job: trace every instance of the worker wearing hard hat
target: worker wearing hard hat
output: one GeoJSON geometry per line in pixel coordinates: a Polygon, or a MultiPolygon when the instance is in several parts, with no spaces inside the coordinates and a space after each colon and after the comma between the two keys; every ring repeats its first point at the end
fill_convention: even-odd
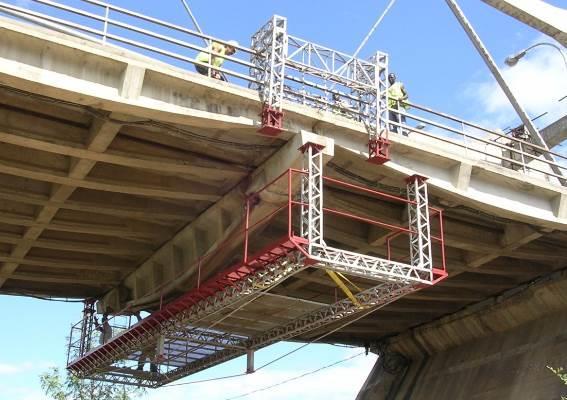
{"type": "MultiPolygon", "coordinates": [[[[215,68],[220,68],[225,60],[223,56],[230,56],[236,53],[236,47],[238,46],[238,42],[232,40],[224,44],[213,42],[212,45],[207,48],[207,51],[202,51],[197,55],[196,60],[204,64],[212,65],[212,68],[210,72],[210,76],[216,79],[222,80],[226,80],[223,74],[215,68]]],[[[209,76],[209,68],[201,64],[195,64],[195,67],[198,73],[209,76]]]]}
{"type": "MultiPolygon", "coordinates": [[[[406,110],[410,107],[405,103],[408,99],[408,95],[403,83],[396,81],[396,76],[393,72],[388,75],[388,80],[390,84],[388,91],[388,98],[389,118],[392,123],[405,124],[406,120],[405,115],[395,111],[401,108],[406,110]]],[[[391,124],[390,131],[397,133],[398,131],[398,126],[394,124],[391,124]]],[[[408,131],[402,128],[401,131],[404,136],[408,136],[408,131]]]]}

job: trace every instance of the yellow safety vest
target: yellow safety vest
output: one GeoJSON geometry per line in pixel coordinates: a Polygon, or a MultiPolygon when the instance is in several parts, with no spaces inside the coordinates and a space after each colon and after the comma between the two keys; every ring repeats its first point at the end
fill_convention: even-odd
{"type": "MultiPolygon", "coordinates": [[[[402,82],[396,82],[390,86],[388,90],[388,108],[397,108],[398,104],[398,100],[407,100],[407,95],[404,95],[403,86],[402,82]]],[[[405,104],[400,105],[405,109],[409,107],[405,104]]]]}
{"type": "MultiPolygon", "coordinates": [[[[216,55],[224,56],[226,53],[226,46],[216,42],[213,42],[212,47],[207,48],[211,50],[211,64],[215,67],[221,67],[224,61],[224,57],[219,57],[216,55]]],[[[206,64],[210,63],[209,62],[209,54],[206,52],[200,52],[197,56],[196,60],[206,64]]]]}

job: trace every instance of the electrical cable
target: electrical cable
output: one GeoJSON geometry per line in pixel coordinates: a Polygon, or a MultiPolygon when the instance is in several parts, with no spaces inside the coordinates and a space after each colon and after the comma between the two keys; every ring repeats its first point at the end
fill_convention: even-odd
{"type": "Polygon", "coordinates": [[[180,383],[167,384],[161,387],[163,387],[183,386],[188,385],[202,383],[220,380],[229,379],[233,378],[247,375],[247,373],[241,373],[239,374],[231,375],[220,377],[207,379],[191,381],[190,382],[180,383]]]}
{"type": "Polygon", "coordinates": [[[53,98],[28,92],[0,84],[0,88],[24,96],[33,98],[44,102],[69,106],[78,110],[84,111],[95,117],[106,121],[129,126],[150,126],[168,130],[183,134],[188,137],[206,142],[229,147],[252,150],[264,150],[268,148],[276,149],[281,147],[277,144],[257,144],[243,143],[209,137],[172,124],[165,123],[149,119],[140,120],[136,121],[122,120],[110,117],[106,114],[95,110],[90,107],[67,101],[53,98]]]}
{"type": "Polygon", "coordinates": [[[361,347],[359,346],[351,345],[347,345],[335,343],[330,343],[331,346],[342,348],[347,348],[351,349],[361,347]]]}
{"type": "Polygon", "coordinates": [[[340,364],[351,360],[365,354],[365,351],[351,356],[324,366],[314,370],[309,371],[300,375],[287,379],[271,385],[267,386],[245,393],[232,397],[227,398],[224,400],[232,400],[241,398],[249,396],[249,395],[268,390],[302,378],[307,376],[312,375],[326,369],[331,368],[340,364]]]}
{"type": "Polygon", "coordinates": [[[371,28],[352,56],[350,58],[355,59],[376,29],[381,22],[392,7],[394,4],[396,0],[391,0],[383,12],[379,17],[375,23],[371,28]]]}
{"type": "Polygon", "coordinates": [[[1,294],[4,294],[13,296],[28,297],[40,300],[56,302],[71,303],[82,303],[85,301],[84,300],[64,298],[49,297],[41,296],[34,294],[28,293],[25,291],[17,292],[19,293],[9,291],[5,291],[1,294]]]}
{"type": "Polygon", "coordinates": [[[306,343],[266,363],[256,369],[256,371],[260,370],[279,361],[284,358],[308,346],[317,342],[322,339],[347,326],[365,317],[375,311],[386,304],[382,304],[377,306],[371,307],[365,312],[362,313],[355,318],[351,320],[349,320],[330,331],[325,333],[306,343]]]}
{"type": "Polygon", "coordinates": [[[366,186],[376,188],[382,190],[391,194],[402,195],[407,195],[407,190],[400,188],[395,186],[387,185],[374,181],[367,179],[344,168],[336,164],[332,160],[326,165],[330,168],[334,170],[338,173],[353,180],[363,184],[366,186]]]}

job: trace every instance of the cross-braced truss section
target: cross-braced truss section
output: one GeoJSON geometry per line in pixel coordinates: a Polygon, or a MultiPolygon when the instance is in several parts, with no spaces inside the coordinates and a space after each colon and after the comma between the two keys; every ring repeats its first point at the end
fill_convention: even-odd
{"type": "MultiPolygon", "coordinates": [[[[85,311],[83,321],[71,332],[80,332],[80,339],[71,338],[69,369],[80,377],[142,386],[157,387],[276,342],[304,335],[315,330],[336,329],[405,295],[437,282],[445,277],[442,237],[431,237],[429,225],[432,214],[440,217],[439,225],[442,232],[441,211],[428,207],[425,179],[413,177],[408,180],[408,199],[401,198],[323,176],[322,150],[320,146],[308,144],[302,148],[305,162],[303,170],[289,170],[261,191],[266,190],[280,179],[288,179],[288,201],[265,218],[244,227],[245,245],[243,261],[211,278],[194,289],[133,325],[114,332],[114,336],[106,338],[98,334],[97,339],[84,333],[100,331],[88,325],[97,324],[91,306],[85,311]],[[316,268],[363,279],[365,287],[354,294],[327,304],[314,304],[300,297],[286,296],[280,297],[278,308],[285,307],[285,318],[259,324],[234,324],[236,320],[252,320],[247,313],[252,309],[271,308],[265,298],[289,277],[301,275],[306,268],[316,268]],[[330,213],[338,218],[349,218],[387,227],[392,231],[390,237],[405,235],[409,236],[408,263],[390,258],[382,258],[331,247],[324,240],[325,215],[330,213]],[[409,227],[388,225],[371,219],[324,207],[324,192],[327,185],[338,186],[342,185],[375,197],[378,205],[379,198],[406,203],[410,213],[409,227]],[[249,236],[277,219],[279,213],[287,222],[287,235],[249,257],[248,252],[249,236]],[[432,242],[439,242],[441,261],[440,268],[433,268],[432,242]],[[294,187],[299,187],[299,194],[294,193],[294,187]],[[301,181],[299,185],[294,184],[294,178],[301,181]]],[[[247,222],[252,201],[246,201],[247,222]]]]}
{"type": "Polygon", "coordinates": [[[387,88],[388,54],[378,52],[367,60],[360,59],[338,51],[287,34],[287,22],[284,17],[274,16],[252,38],[252,48],[256,53],[250,61],[255,65],[250,70],[255,82],[250,86],[259,89],[264,103],[262,132],[271,135],[278,134],[283,128],[282,99],[302,104],[340,116],[364,123],[372,139],[387,137],[387,88]]]}
{"type": "Polygon", "coordinates": [[[275,15],[253,36],[251,47],[255,52],[250,59],[256,68],[250,68],[250,73],[256,82],[262,82],[262,84],[252,83],[251,87],[258,87],[264,104],[262,114],[262,125],[261,132],[268,135],[276,135],[283,130],[283,115],[282,108],[285,66],[288,46],[287,27],[287,18],[275,15]]]}

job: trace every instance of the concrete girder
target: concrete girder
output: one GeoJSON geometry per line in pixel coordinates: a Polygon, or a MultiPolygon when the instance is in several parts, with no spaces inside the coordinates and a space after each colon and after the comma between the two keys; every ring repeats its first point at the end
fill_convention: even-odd
{"type": "MultiPolygon", "coordinates": [[[[509,255],[510,257],[535,260],[548,258],[545,251],[516,250],[521,246],[540,237],[543,233],[535,230],[527,225],[521,224],[508,224],[505,228],[504,234],[497,230],[465,223],[445,215],[444,222],[445,246],[477,253],[488,253],[492,256],[487,256],[486,262],[501,255],[509,255]]],[[[386,223],[403,226],[407,211],[387,204],[382,204],[379,210],[374,207],[372,200],[355,196],[346,192],[331,191],[326,198],[327,206],[348,209],[352,212],[364,213],[370,217],[386,223]]],[[[357,247],[357,252],[365,253],[385,244],[385,239],[389,231],[383,230],[370,225],[367,238],[368,245],[357,247]]],[[[438,226],[432,226],[432,235],[439,235],[438,226]]],[[[481,266],[474,263],[468,266],[481,266]]]]}
{"type": "MultiPolygon", "coordinates": [[[[542,232],[538,231],[527,225],[514,223],[506,226],[505,232],[500,241],[500,249],[480,256],[475,255],[471,255],[466,258],[466,263],[469,267],[473,267],[477,268],[486,263],[504,254],[511,255],[518,252],[512,252],[524,245],[543,236],[542,232]]],[[[523,256],[524,260],[527,257],[523,256]]]]}
{"type": "MultiPolygon", "coordinates": [[[[151,250],[146,246],[135,243],[120,242],[121,247],[116,247],[112,245],[116,242],[112,239],[108,239],[105,241],[99,241],[95,243],[84,241],[74,241],[37,238],[39,239],[23,238],[20,235],[7,233],[0,233],[0,243],[12,244],[16,247],[34,247],[46,249],[61,250],[76,252],[80,253],[113,255],[126,258],[136,258],[148,256],[151,250]]],[[[0,271],[0,275],[7,276],[7,272],[0,271]]],[[[44,225],[38,227],[45,229],[44,225]]],[[[13,258],[18,258],[12,255],[13,258]]]]}
{"type": "Polygon", "coordinates": [[[127,219],[123,219],[118,223],[112,224],[98,223],[95,225],[88,223],[54,219],[48,223],[40,223],[32,216],[6,212],[0,212],[0,223],[17,226],[32,227],[37,227],[54,231],[63,232],[91,234],[99,236],[116,237],[135,242],[150,244],[160,237],[169,237],[171,232],[161,226],[140,221],[130,221],[127,219]]]}
{"type": "Polygon", "coordinates": [[[211,163],[205,166],[202,161],[198,162],[185,160],[124,153],[114,151],[104,152],[93,151],[64,143],[58,143],[51,138],[42,140],[38,136],[22,130],[0,126],[0,142],[6,143],[18,146],[72,157],[79,159],[89,160],[93,162],[100,162],[175,175],[188,176],[198,178],[203,175],[215,177],[230,177],[241,178],[249,171],[245,168],[239,168],[235,166],[225,167],[219,163],[211,163]]]}
{"type": "MultiPolygon", "coordinates": [[[[24,234],[21,241],[12,249],[11,257],[18,258],[24,258],[35,242],[46,228],[58,212],[59,208],[51,205],[45,205],[37,215],[35,221],[39,225],[33,225],[28,228],[24,234]]],[[[86,146],[89,151],[98,152],[104,152],[108,147],[120,129],[120,125],[102,121],[94,121],[91,127],[90,137],[86,146]]],[[[86,177],[95,165],[94,161],[80,159],[69,168],[68,178],[80,181],[86,177]]],[[[76,186],[57,185],[52,188],[52,192],[49,200],[52,202],[63,202],[67,200],[76,188],[76,186]]],[[[3,265],[0,269],[0,288],[10,276],[17,269],[19,264],[13,262],[3,263],[3,265]]]]}
{"type": "MultiPolygon", "coordinates": [[[[320,144],[324,147],[323,152],[327,161],[334,155],[333,140],[303,131],[293,137],[263,164],[255,170],[246,182],[234,188],[173,237],[140,266],[135,272],[126,277],[119,288],[112,291],[104,297],[103,303],[114,310],[120,310],[125,306],[125,302],[129,300],[131,305],[141,307],[155,301],[163,294],[168,294],[175,290],[187,290],[189,278],[194,278],[200,268],[207,272],[199,275],[202,280],[212,273],[211,268],[228,267],[217,261],[223,260],[222,255],[228,254],[241,243],[243,236],[241,231],[243,219],[243,210],[246,195],[253,193],[274,180],[290,168],[301,168],[302,155],[298,148],[309,142],[320,144]],[[125,287],[132,297],[128,300],[120,296],[125,287]],[[214,256],[200,264],[204,255],[215,252],[214,256]]],[[[282,179],[260,195],[260,200],[250,214],[250,224],[253,224],[287,201],[287,179],[282,179]]]]}
{"type": "Polygon", "coordinates": [[[195,210],[187,207],[174,206],[170,204],[166,204],[158,200],[146,199],[145,205],[141,206],[137,204],[121,205],[116,201],[111,198],[106,201],[98,201],[93,198],[84,201],[68,200],[61,202],[51,201],[48,196],[34,194],[13,188],[0,187],[0,199],[18,203],[22,203],[39,206],[51,206],[63,209],[130,219],[166,225],[168,221],[181,221],[189,217],[191,218],[196,216],[195,210]],[[151,209],[153,213],[148,213],[146,209],[151,209]]]}
{"type": "Polygon", "coordinates": [[[47,258],[41,257],[32,257],[28,256],[19,259],[11,257],[7,254],[0,254],[0,262],[10,262],[20,264],[25,264],[31,266],[48,267],[52,267],[60,269],[95,271],[109,271],[126,272],[134,270],[136,265],[131,263],[125,262],[121,259],[107,259],[100,255],[99,254],[97,263],[89,263],[88,261],[84,261],[55,258],[51,257],[47,258]]]}

